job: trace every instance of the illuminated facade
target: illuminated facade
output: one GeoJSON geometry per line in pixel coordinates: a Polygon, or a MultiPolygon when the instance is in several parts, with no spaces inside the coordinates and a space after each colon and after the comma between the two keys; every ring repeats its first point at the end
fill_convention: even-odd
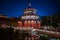
{"type": "Polygon", "coordinates": [[[21,30],[22,31],[22,34],[21,35],[23,35],[23,33],[26,35],[28,33],[29,36],[27,36],[25,40],[29,39],[28,40],[31,40],[31,39],[34,40],[36,38],[36,39],[39,39],[39,36],[38,37],[36,32],[34,32],[34,29],[40,29],[41,25],[40,17],[36,14],[37,10],[31,7],[31,4],[29,4],[28,8],[25,9],[24,11],[24,15],[21,16],[19,21],[18,21],[18,27],[16,27],[17,30],[21,30]],[[25,31],[23,32],[23,31],[25,31]],[[27,37],[29,37],[27,38],[27,37]],[[23,30],[23,31],[22,30],[23,30]],[[25,33],[24,33],[25,32],[25,33]],[[37,38],[36,37],[37,37],[37,38]]]}
{"type": "Polygon", "coordinates": [[[6,28],[7,24],[7,21],[8,17],[4,15],[0,14],[0,27],[5,28],[6,28]]]}
{"type": "Polygon", "coordinates": [[[20,20],[18,22],[19,25],[17,26],[22,27],[26,27],[24,28],[29,27],[33,27],[34,29],[38,28],[37,29],[41,27],[41,22],[38,15],[36,14],[37,10],[31,7],[31,4],[29,4],[28,9],[27,7],[24,11],[24,15],[22,15],[20,20]]]}

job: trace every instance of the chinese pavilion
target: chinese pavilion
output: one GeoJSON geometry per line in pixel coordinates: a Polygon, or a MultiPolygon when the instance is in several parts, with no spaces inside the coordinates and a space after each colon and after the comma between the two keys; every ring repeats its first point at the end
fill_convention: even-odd
{"type": "Polygon", "coordinates": [[[34,29],[42,27],[41,26],[41,22],[38,15],[36,13],[37,10],[31,7],[31,3],[29,3],[28,9],[27,7],[24,11],[24,15],[21,16],[21,19],[17,22],[19,23],[19,27],[33,27],[34,29]]]}
{"type": "Polygon", "coordinates": [[[20,30],[20,33],[21,35],[25,35],[26,36],[26,39],[29,39],[30,38],[31,39],[32,38],[32,40],[38,36],[35,36],[36,35],[36,32],[34,32],[34,29],[39,29],[41,27],[41,22],[39,16],[36,14],[37,12],[36,11],[38,11],[34,8],[31,7],[31,3],[30,2],[28,8],[25,9],[24,11],[24,15],[21,16],[19,21],[18,21],[18,26],[16,29],[20,30]],[[27,33],[29,36],[26,36],[27,33]],[[29,36],[31,36],[29,37],[29,36]],[[28,38],[27,38],[28,37],[28,38]]]}

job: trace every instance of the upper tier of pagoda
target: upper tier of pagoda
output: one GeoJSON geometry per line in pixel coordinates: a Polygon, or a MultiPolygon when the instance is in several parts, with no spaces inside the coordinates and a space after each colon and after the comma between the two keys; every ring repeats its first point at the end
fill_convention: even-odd
{"type": "Polygon", "coordinates": [[[28,7],[24,10],[24,14],[36,14],[37,9],[36,11],[36,9],[31,7],[31,3],[29,3],[28,7]]]}
{"type": "Polygon", "coordinates": [[[33,19],[31,20],[39,19],[39,16],[36,14],[37,10],[36,9],[31,7],[31,3],[30,2],[28,6],[24,11],[24,15],[20,18],[24,20],[30,19],[28,20],[33,19]]]}

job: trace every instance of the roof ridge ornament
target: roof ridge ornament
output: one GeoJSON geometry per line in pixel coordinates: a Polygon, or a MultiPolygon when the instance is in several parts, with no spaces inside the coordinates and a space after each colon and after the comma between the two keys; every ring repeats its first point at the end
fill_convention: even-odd
{"type": "Polygon", "coordinates": [[[29,3],[29,6],[31,6],[31,3],[29,3]]]}

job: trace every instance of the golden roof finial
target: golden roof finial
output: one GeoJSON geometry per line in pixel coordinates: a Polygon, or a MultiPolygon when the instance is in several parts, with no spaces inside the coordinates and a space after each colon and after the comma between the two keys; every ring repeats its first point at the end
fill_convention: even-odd
{"type": "Polygon", "coordinates": [[[31,6],[31,3],[29,3],[29,6],[31,6]]]}

